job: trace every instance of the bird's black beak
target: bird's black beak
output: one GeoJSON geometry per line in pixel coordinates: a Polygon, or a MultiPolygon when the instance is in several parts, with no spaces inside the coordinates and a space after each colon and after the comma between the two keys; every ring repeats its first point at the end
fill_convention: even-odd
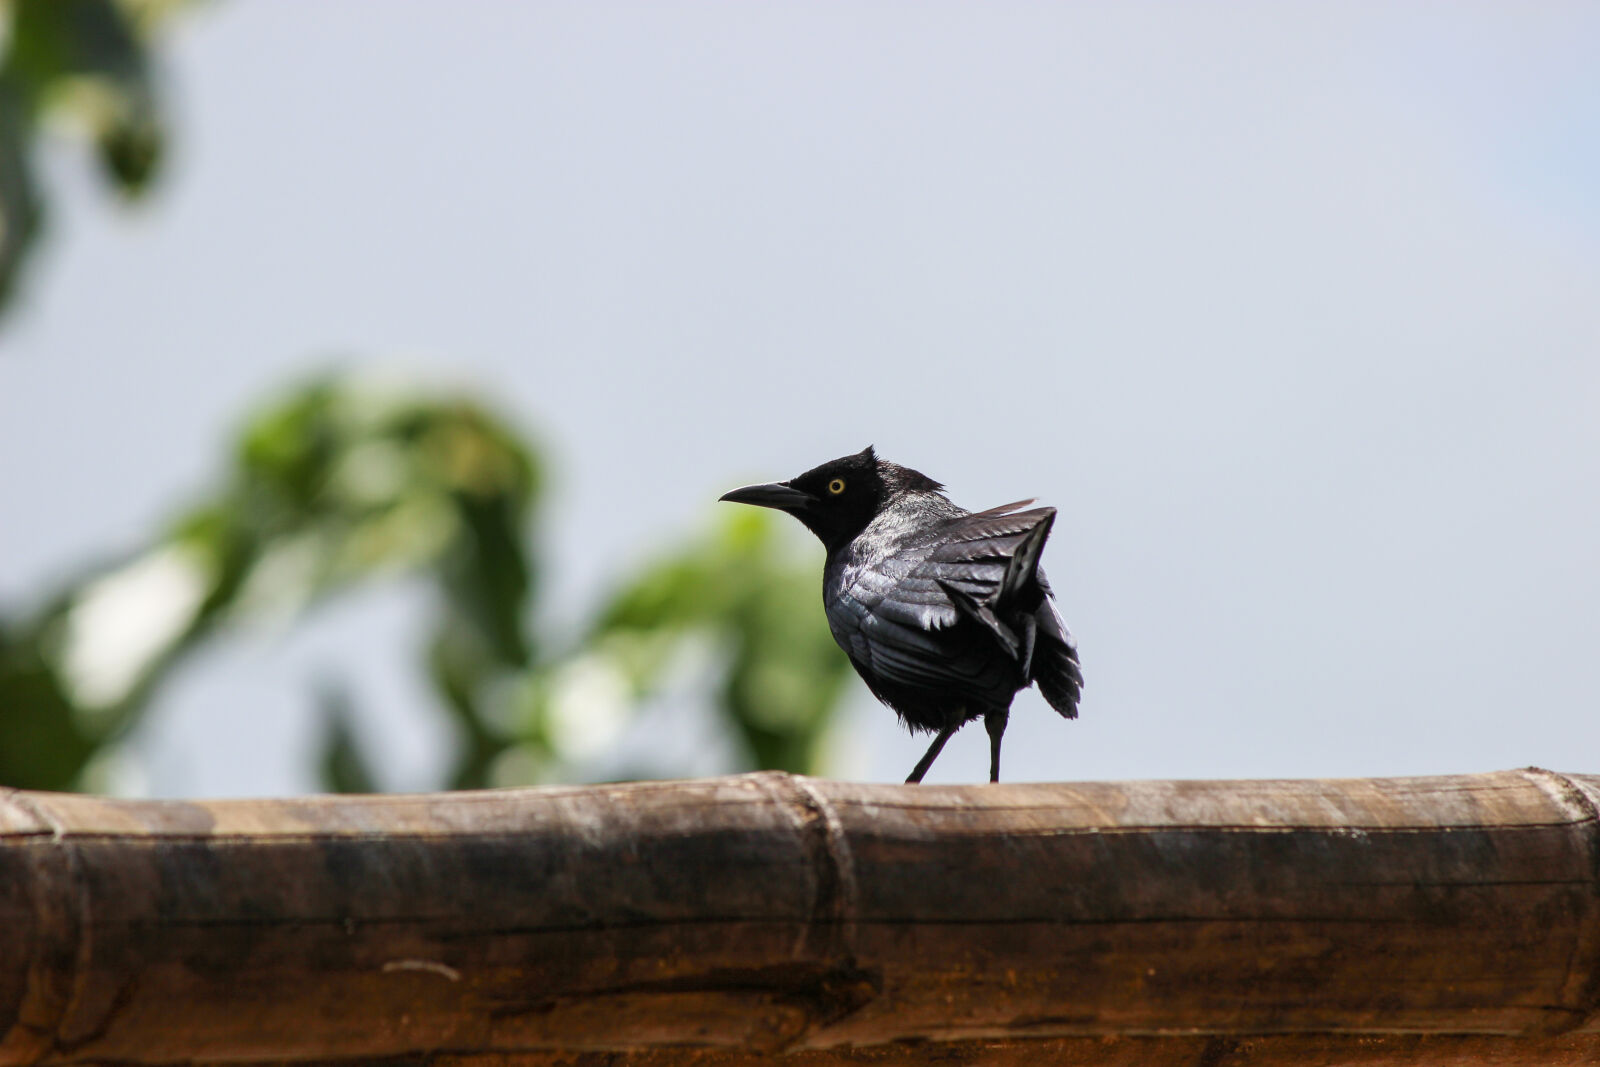
{"type": "Polygon", "coordinates": [[[809,494],[782,482],[747,485],[733,490],[718,498],[724,501],[767,507],[790,512],[801,510],[814,502],[814,498],[809,494]]]}

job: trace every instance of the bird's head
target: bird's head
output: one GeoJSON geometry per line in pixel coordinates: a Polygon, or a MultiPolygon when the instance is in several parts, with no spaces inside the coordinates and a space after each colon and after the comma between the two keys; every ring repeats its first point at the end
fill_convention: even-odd
{"type": "Polygon", "coordinates": [[[902,495],[915,492],[938,493],[943,485],[916,471],[879,459],[870,445],[861,452],[832,460],[786,481],[745,486],[722,495],[721,500],[779,509],[795,516],[817,536],[829,552],[849,543],[880,513],[902,495]]]}

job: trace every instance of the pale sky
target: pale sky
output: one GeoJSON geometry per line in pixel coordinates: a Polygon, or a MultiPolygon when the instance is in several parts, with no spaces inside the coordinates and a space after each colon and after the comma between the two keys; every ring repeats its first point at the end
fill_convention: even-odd
{"type": "MultiPolygon", "coordinates": [[[[133,546],[212,477],[240,413],[330,359],[475,386],[548,448],[558,476],[546,531],[554,618],[573,623],[619,570],[700,527],[725,488],[791,474],[864,445],[946,482],[955,501],[975,509],[1033,495],[1062,509],[1044,561],[1080,643],[1088,683],[1080,722],[1062,723],[1032,691],[1015,703],[1004,771],[1009,780],[1343,776],[1462,772],[1527,765],[1599,771],[1600,491],[1600,9],[1591,4],[474,4],[232,0],[192,11],[166,49],[176,150],[153,200],[130,212],[103,195],[76,148],[47,159],[53,219],[19,307],[0,330],[0,601],[13,610],[83,564],[133,546]]],[[[421,592],[399,587],[341,602],[302,633],[244,635],[196,661],[166,694],[132,751],[145,788],[159,795],[282,793],[311,787],[299,766],[315,734],[309,686],[324,669],[349,676],[392,787],[420,786],[439,765],[440,735],[410,665],[421,628],[421,592]]],[[[857,685],[835,770],[844,777],[899,781],[923,748],[857,685]]],[[[953,740],[929,781],[982,781],[987,741],[975,726],[953,740]]]]}

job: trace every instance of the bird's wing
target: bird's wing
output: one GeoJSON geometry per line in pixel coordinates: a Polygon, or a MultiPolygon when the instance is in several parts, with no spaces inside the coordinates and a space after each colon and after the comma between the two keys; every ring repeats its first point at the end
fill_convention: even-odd
{"type": "Polygon", "coordinates": [[[860,602],[881,619],[916,630],[942,630],[954,625],[962,615],[946,589],[953,586],[976,601],[987,601],[1007,582],[1008,570],[1013,570],[1012,584],[1021,584],[1012,559],[1019,554],[1036,570],[1038,553],[1056,511],[1052,507],[1015,512],[1032,501],[1024,501],[988,511],[957,516],[926,530],[924,545],[910,547],[902,554],[857,571],[846,595],[860,602]]]}
{"type": "Polygon", "coordinates": [[[938,689],[980,704],[997,701],[1006,671],[998,660],[965,642],[952,641],[948,630],[957,623],[957,609],[935,581],[894,576],[894,567],[863,569],[849,588],[828,607],[829,621],[837,639],[879,698],[888,700],[888,686],[919,690],[938,689]]]}
{"type": "Polygon", "coordinates": [[[953,519],[939,529],[939,541],[921,564],[911,572],[913,577],[933,579],[955,585],[976,599],[994,599],[993,608],[1002,614],[1015,605],[1030,611],[1043,592],[1036,579],[1039,557],[1057,511],[1050,507],[1016,511],[1032,501],[1026,501],[953,519]]]}
{"type": "Polygon", "coordinates": [[[896,683],[919,688],[949,685],[970,693],[1003,684],[997,676],[1008,672],[991,653],[950,640],[945,633],[965,616],[990,627],[1000,645],[1022,667],[1033,656],[1033,627],[1019,618],[1014,626],[1000,620],[1017,609],[1006,602],[1024,586],[1038,587],[1034,577],[1040,548],[1056,511],[1050,507],[1017,512],[1031,500],[957,517],[928,530],[931,547],[921,559],[898,557],[859,571],[839,603],[842,644],[859,665],[896,683]],[[1002,588],[1008,593],[997,602],[992,597],[1002,588]]]}

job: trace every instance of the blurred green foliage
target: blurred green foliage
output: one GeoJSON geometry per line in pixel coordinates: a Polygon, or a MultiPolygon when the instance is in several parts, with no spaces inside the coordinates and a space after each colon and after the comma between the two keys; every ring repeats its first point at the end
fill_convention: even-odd
{"type": "MultiPolygon", "coordinates": [[[[332,377],[312,383],[257,413],[246,425],[221,488],[176,520],[143,551],[71,584],[32,617],[0,622],[0,784],[47,789],[78,788],[95,755],[124,737],[186,655],[242,621],[294,618],[345,589],[400,574],[426,575],[436,590],[426,657],[429,675],[460,742],[446,785],[463,789],[512,781],[568,779],[595,747],[615,741],[640,705],[656,694],[689,649],[713,647],[715,703],[753,765],[813,773],[848,671],[822,620],[815,563],[799,562],[766,513],[732,508],[714,530],[651,562],[623,582],[574,637],[542,639],[530,630],[539,577],[531,534],[545,483],[533,451],[505,424],[472,400],[332,377]]],[[[330,681],[315,694],[328,724],[320,770],[329,789],[369,790],[378,779],[352,728],[348,694],[330,681]]]]}
{"type": "Polygon", "coordinates": [[[801,770],[819,766],[819,747],[849,671],[827,628],[821,610],[819,573],[815,565],[795,565],[774,528],[774,513],[740,507],[710,536],[658,561],[620,591],[602,611],[587,643],[625,669],[637,692],[648,692],[683,638],[698,631],[715,633],[729,653],[719,688],[719,703],[758,767],[801,770]]]}
{"type": "MultiPolygon", "coordinates": [[[[815,564],[797,564],[767,513],[729,508],[720,526],[652,562],[619,585],[591,622],[564,639],[532,632],[538,589],[534,531],[545,481],[533,448],[473,400],[331,378],[312,383],[249,417],[219,488],[160,532],[143,550],[81,576],[28,615],[0,613],[0,785],[47,789],[82,788],[99,758],[124,739],[186,656],[243,622],[297,617],[344,590],[400,575],[426,576],[436,591],[425,657],[428,675],[459,739],[448,787],[569,778],[620,735],[637,710],[673,683],[684,660],[710,647],[715,704],[752,766],[814,771],[848,671],[824,627],[815,564]]],[[[91,143],[110,187],[129,198],[145,190],[158,169],[166,138],[149,41],[181,0],[0,0],[0,312],[4,311],[45,217],[45,196],[36,179],[42,130],[56,126],[91,143]]],[[[327,727],[318,767],[328,789],[366,791],[381,780],[359,742],[350,696],[336,679],[322,679],[313,693],[327,727]]]]}
{"type": "Polygon", "coordinates": [[[147,41],[175,4],[172,0],[0,0],[0,311],[4,308],[44,219],[45,202],[35,177],[40,132],[47,124],[67,129],[89,139],[109,183],[120,193],[134,197],[146,188],[160,161],[166,138],[147,41]]]}

